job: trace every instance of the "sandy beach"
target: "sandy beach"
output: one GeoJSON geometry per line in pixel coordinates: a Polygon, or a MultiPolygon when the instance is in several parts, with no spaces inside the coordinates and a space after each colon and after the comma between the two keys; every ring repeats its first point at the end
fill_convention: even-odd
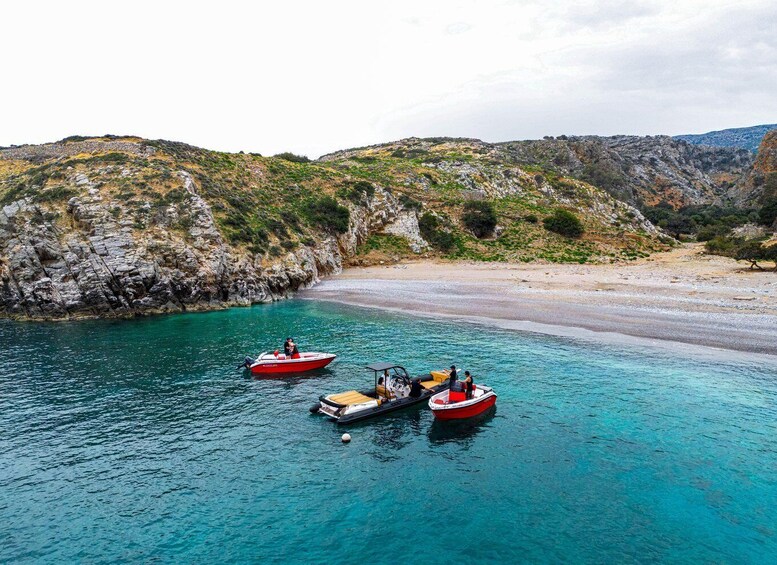
{"type": "Polygon", "coordinates": [[[561,334],[576,327],[589,332],[600,332],[773,355],[777,355],[777,273],[770,271],[751,271],[731,259],[703,254],[701,244],[687,244],[679,248],[634,262],[604,265],[471,263],[467,262],[419,261],[398,264],[351,268],[302,293],[301,297],[427,315],[440,315],[475,319],[506,327],[561,334]]]}

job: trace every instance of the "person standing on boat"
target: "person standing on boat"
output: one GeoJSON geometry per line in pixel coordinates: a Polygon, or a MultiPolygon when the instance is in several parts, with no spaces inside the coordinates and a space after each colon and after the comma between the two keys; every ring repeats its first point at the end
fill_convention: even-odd
{"type": "Polygon", "coordinates": [[[466,394],[466,398],[469,399],[473,398],[474,383],[471,375],[468,369],[465,373],[465,378],[463,382],[466,394]]]}
{"type": "Polygon", "coordinates": [[[287,338],[284,344],[284,354],[288,357],[292,355],[292,351],[293,341],[291,337],[287,337],[287,338]]]}
{"type": "Polygon", "coordinates": [[[297,359],[301,357],[300,353],[296,344],[292,341],[291,343],[290,341],[291,351],[291,358],[293,359],[297,359]]]}
{"type": "Polygon", "coordinates": [[[450,390],[456,391],[461,390],[460,385],[458,381],[458,375],[457,370],[455,364],[450,367],[449,377],[450,381],[450,390]]]}

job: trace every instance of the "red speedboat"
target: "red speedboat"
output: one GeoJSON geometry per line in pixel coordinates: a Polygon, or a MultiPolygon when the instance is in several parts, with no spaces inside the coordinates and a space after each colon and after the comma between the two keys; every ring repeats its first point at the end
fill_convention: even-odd
{"type": "Polygon", "coordinates": [[[465,419],[479,415],[495,405],[497,396],[491,387],[480,385],[473,385],[473,398],[467,400],[465,392],[445,390],[436,394],[430,398],[429,405],[435,418],[441,420],[465,419]]]}
{"type": "Polygon", "coordinates": [[[255,360],[247,356],[244,365],[249,368],[252,374],[259,375],[288,374],[305,372],[323,368],[333,361],[336,358],[335,354],[316,352],[308,352],[293,356],[288,356],[282,353],[274,352],[269,352],[260,354],[255,360]]]}

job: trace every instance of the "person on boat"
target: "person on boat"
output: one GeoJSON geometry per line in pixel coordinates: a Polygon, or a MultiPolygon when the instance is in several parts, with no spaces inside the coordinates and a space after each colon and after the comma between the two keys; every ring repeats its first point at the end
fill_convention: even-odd
{"type": "Polygon", "coordinates": [[[416,398],[420,397],[424,389],[422,384],[420,378],[416,378],[412,381],[410,389],[409,397],[416,398]]]}
{"type": "Polygon", "coordinates": [[[287,337],[285,342],[284,345],[284,354],[288,357],[292,355],[292,351],[293,341],[291,337],[287,337]]]}
{"type": "Polygon", "coordinates": [[[291,358],[294,359],[298,359],[302,356],[301,355],[298,348],[296,344],[293,341],[290,343],[291,347],[291,358]]]}
{"type": "Polygon", "coordinates": [[[458,380],[458,375],[457,370],[455,365],[451,365],[449,373],[450,385],[450,390],[457,391],[461,391],[461,386],[458,380]]]}
{"type": "Polygon", "coordinates": [[[471,375],[468,369],[465,373],[465,378],[462,383],[464,387],[466,394],[466,398],[469,399],[473,398],[474,383],[471,375]]]}

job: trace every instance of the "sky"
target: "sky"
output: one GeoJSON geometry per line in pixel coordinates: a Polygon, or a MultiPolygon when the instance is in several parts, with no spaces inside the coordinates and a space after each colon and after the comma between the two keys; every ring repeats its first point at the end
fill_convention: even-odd
{"type": "Polygon", "coordinates": [[[210,149],[274,154],[285,150],[314,157],[331,151],[415,136],[455,136],[500,141],[566,134],[681,134],[777,122],[777,3],[773,0],[721,1],[717,0],[585,1],[400,0],[235,2],[156,1],[30,1],[5,3],[0,20],[0,146],[53,141],[71,135],[127,134],[181,141],[210,149]]]}

